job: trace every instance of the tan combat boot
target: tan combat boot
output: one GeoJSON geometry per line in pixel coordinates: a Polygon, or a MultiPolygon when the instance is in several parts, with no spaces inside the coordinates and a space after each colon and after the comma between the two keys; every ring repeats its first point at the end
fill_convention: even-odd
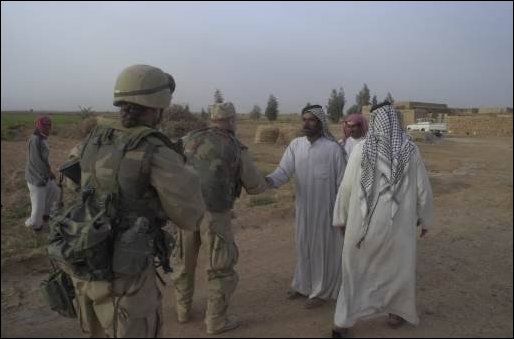
{"type": "Polygon", "coordinates": [[[176,310],[177,318],[178,323],[182,324],[186,323],[190,320],[191,316],[191,312],[190,307],[185,307],[177,304],[176,306],[176,310]]]}
{"type": "Polygon", "coordinates": [[[208,325],[207,328],[207,333],[211,335],[216,335],[235,329],[239,327],[239,323],[235,320],[226,319],[224,325],[216,328],[214,328],[208,325]]]}
{"type": "Polygon", "coordinates": [[[182,312],[177,312],[177,319],[178,323],[182,324],[187,323],[190,319],[190,312],[186,311],[182,312]]]}

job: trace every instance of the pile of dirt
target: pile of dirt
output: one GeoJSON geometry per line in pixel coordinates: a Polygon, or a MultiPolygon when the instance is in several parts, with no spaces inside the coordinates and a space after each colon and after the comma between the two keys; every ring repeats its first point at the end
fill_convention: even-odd
{"type": "Polygon", "coordinates": [[[181,138],[189,132],[194,130],[207,127],[207,122],[201,119],[190,112],[188,106],[184,106],[176,104],[174,104],[164,113],[162,127],[165,134],[172,139],[181,138]]]}
{"type": "Polygon", "coordinates": [[[101,117],[91,116],[88,117],[83,119],[77,123],[69,124],[57,124],[52,127],[51,134],[52,137],[59,136],[57,137],[68,139],[81,139],[86,137],[97,125],[99,119],[105,119],[101,117]]]}
{"type": "Polygon", "coordinates": [[[256,143],[268,143],[273,144],[277,141],[279,134],[280,131],[278,127],[262,125],[257,128],[254,141],[256,143]]]}
{"type": "Polygon", "coordinates": [[[79,130],[81,134],[81,137],[84,137],[88,135],[97,125],[97,118],[95,117],[89,117],[87,118],[82,120],[79,124],[79,130]]]}
{"type": "Polygon", "coordinates": [[[278,137],[276,141],[276,144],[283,145],[287,145],[295,138],[299,137],[303,135],[301,129],[298,127],[281,127],[279,133],[278,137]]]}

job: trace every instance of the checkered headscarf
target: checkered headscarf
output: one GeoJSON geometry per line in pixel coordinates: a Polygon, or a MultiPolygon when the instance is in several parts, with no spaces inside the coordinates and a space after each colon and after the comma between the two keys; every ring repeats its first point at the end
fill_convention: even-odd
{"type": "Polygon", "coordinates": [[[52,123],[50,117],[41,115],[36,116],[36,117],[34,125],[35,125],[35,130],[34,132],[39,135],[43,138],[45,139],[49,136],[45,134],[43,132],[43,127],[46,126],[51,125],[52,123]]]}
{"type": "Polygon", "coordinates": [[[302,115],[306,113],[310,113],[316,116],[319,121],[321,122],[322,126],[322,135],[326,138],[332,141],[337,142],[333,135],[329,132],[328,125],[325,114],[322,107],[312,107],[302,112],[302,115]]]}
{"type": "Polygon", "coordinates": [[[366,199],[367,211],[368,216],[371,212],[372,201],[376,184],[374,180],[377,170],[381,172],[385,177],[394,193],[404,175],[404,171],[415,148],[415,147],[401,127],[401,121],[398,112],[390,105],[385,105],[371,112],[370,117],[370,127],[363,146],[363,155],[361,165],[362,170],[361,183],[361,187],[366,199]]]}
{"type": "Polygon", "coordinates": [[[362,137],[365,137],[368,130],[368,124],[366,118],[360,113],[355,113],[347,116],[344,120],[342,125],[343,139],[341,140],[345,141],[349,138],[351,134],[351,130],[349,126],[349,124],[354,125],[358,125],[361,132],[362,137]]]}

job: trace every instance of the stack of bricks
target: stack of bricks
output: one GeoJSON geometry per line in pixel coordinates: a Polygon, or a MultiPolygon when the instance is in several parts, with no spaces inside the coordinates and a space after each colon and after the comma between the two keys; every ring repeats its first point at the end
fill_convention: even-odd
{"type": "MultiPolygon", "coordinates": [[[[424,120],[429,119],[435,122],[444,123],[448,123],[448,130],[450,134],[476,136],[513,136],[513,112],[511,107],[491,107],[469,108],[450,108],[445,104],[430,103],[410,101],[399,101],[394,104],[395,108],[402,113],[403,128],[410,124],[414,124],[419,120],[424,120]]],[[[364,106],[362,109],[364,116],[369,119],[369,113],[371,106],[364,106]]]]}
{"type": "Polygon", "coordinates": [[[513,115],[503,115],[499,116],[493,115],[476,115],[474,116],[447,116],[448,126],[448,131],[450,134],[476,136],[513,136],[513,115]]]}
{"type": "Polygon", "coordinates": [[[478,110],[478,114],[512,114],[513,112],[512,108],[510,107],[480,107],[478,110]]]}

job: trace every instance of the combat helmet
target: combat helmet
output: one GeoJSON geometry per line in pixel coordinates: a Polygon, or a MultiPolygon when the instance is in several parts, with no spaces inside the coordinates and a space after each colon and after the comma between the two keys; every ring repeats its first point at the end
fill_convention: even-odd
{"type": "Polygon", "coordinates": [[[210,115],[211,120],[223,120],[235,117],[236,116],[236,112],[234,106],[231,102],[227,102],[223,103],[216,103],[212,105],[209,107],[210,115]]]}
{"type": "Polygon", "coordinates": [[[121,106],[122,102],[132,103],[152,108],[167,108],[170,103],[172,94],[175,89],[175,82],[173,78],[170,74],[164,72],[160,69],[149,65],[134,65],[124,69],[117,78],[114,90],[114,99],[113,104],[116,106],[121,106]]]}

